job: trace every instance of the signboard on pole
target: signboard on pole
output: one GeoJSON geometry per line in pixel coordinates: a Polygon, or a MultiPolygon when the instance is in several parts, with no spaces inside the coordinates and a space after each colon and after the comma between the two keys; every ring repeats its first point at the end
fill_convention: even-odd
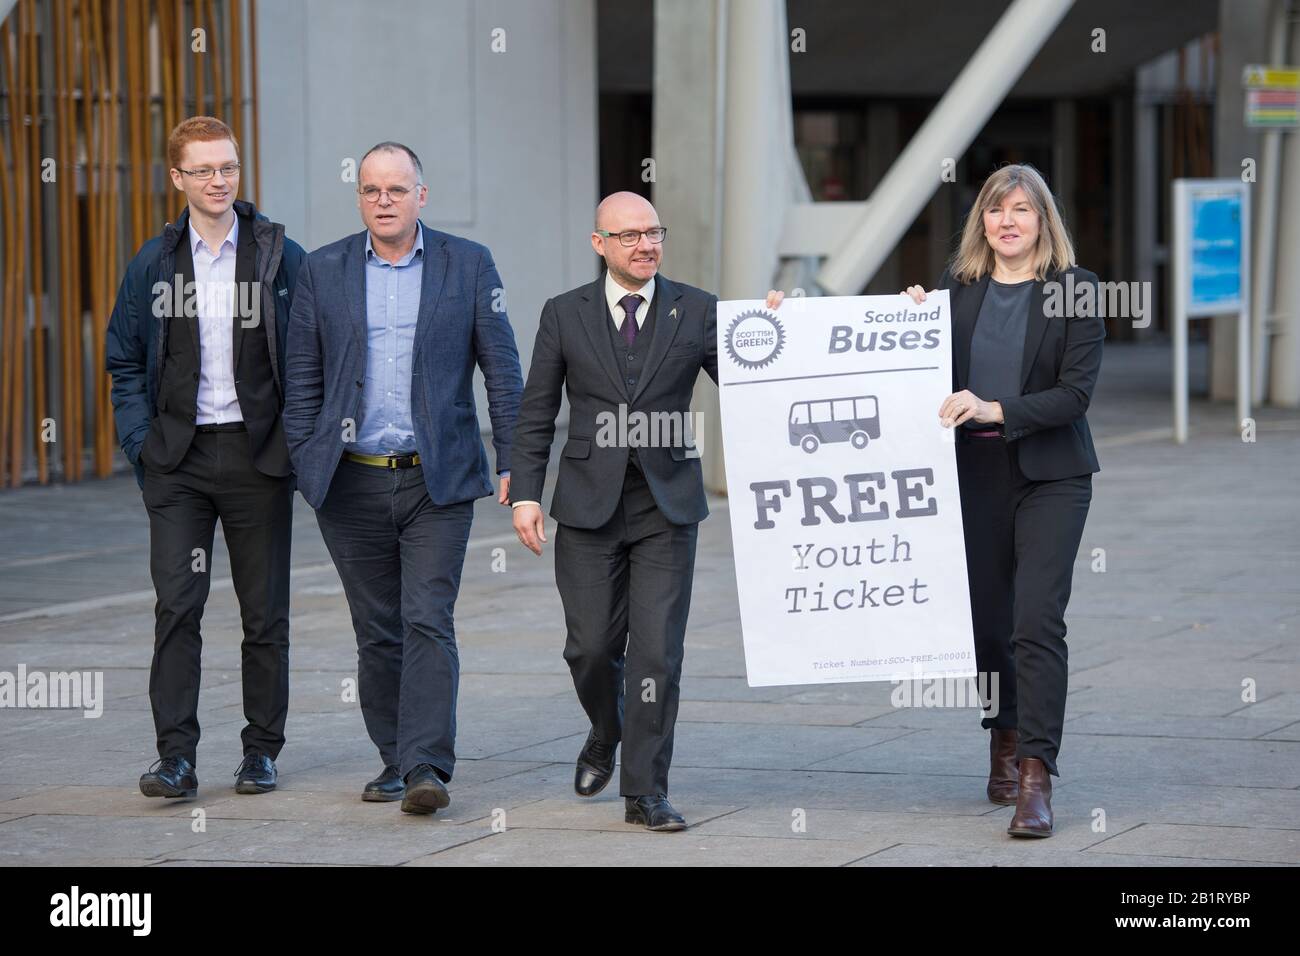
{"type": "Polygon", "coordinates": [[[1250,242],[1250,206],[1247,185],[1239,179],[1178,179],[1173,182],[1173,315],[1173,392],[1175,441],[1185,443],[1188,433],[1188,321],[1193,318],[1229,314],[1238,315],[1237,414],[1239,423],[1250,416],[1250,370],[1251,340],[1249,318],[1250,242]]]}

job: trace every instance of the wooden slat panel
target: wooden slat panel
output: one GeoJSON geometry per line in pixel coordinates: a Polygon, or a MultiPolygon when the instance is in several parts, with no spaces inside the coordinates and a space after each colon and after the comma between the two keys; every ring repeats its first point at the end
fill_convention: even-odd
{"type": "MultiPolygon", "coordinates": [[[[3,293],[0,301],[0,410],[0,482],[18,483],[20,468],[22,394],[20,386],[24,351],[21,346],[23,318],[20,293],[22,252],[14,171],[18,164],[10,161],[16,155],[17,131],[15,127],[0,153],[0,203],[3,207],[3,236],[4,244],[3,293]]],[[[11,26],[7,20],[0,28],[0,71],[4,78],[6,94],[12,104],[12,92],[16,88],[11,26]]]]}
{"type": "Polygon", "coordinates": [[[108,377],[103,372],[107,324],[127,260],[183,206],[183,198],[155,171],[166,168],[165,134],[187,115],[207,113],[227,119],[238,140],[255,201],[259,175],[255,0],[185,0],[20,0],[0,27],[0,76],[9,120],[0,131],[0,239],[3,243],[3,287],[0,303],[0,486],[15,486],[25,478],[79,480],[88,460],[96,476],[108,476],[118,459],[108,377]],[[46,419],[55,419],[57,444],[52,447],[39,439],[46,419]],[[204,28],[206,51],[192,52],[190,28],[204,28]],[[43,161],[53,158],[54,182],[42,181],[43,161]],[[51,347],[51,328],[57,328],[57,350],[51,347]],[[46,262],[47,236],[54,258],[46,262]]]}
{"type": "Polygon", "coordinates": [[[27,87],[26,111],[30,124],[27,162],[33,185],[30,196],[28,247],[31,253],[33,328],[32,334],[33,370],[33,425],[36,436],[37,477],[41,484],[47,484],[49,477],[48,444],[41,440],[44,421],[47,415],[46,347],[43,308],[45,288],[43,269],[43,239],[44,191],[40,176],[42,151],[41,136],[42,125],[39,98],[39,63],[36,20],[37,8],[35,0],[20,0],[25,13],[27,54],[25,81],[27,87]]]}

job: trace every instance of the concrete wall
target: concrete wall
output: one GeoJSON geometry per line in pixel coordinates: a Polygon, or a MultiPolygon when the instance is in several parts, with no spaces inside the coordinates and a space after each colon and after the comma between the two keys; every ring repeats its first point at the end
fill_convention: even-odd
{"type": "MultiPolygon", "coordinates": [[[[1270,11],[1271,0],[1221,0],[1219,23],[1219,76],[1215,108],[1214,147],[1216,177],[1241,178],[1243,157],[1260,157],[1260,133],[1244,125],[1245,96],[1242,85],[1243,67],[1249,63],[1268,62],[1270,11]]],[[[1236,395],[1237,343],[1237,318],[1224,316],[1211,317],[1210,398],[1229,402],[1236,395]]],[[[1257,204],[1252,209],[1252,221],[1258,217],[1257,204]]],[[[1258,191],[1252,188],[1252,203],[1258,191]]]]}
{"type": "MultiPolygon", "coordinates": [[[[346,0],[263,0],[257,6],[262,207],[269,216],[285,223],[290,235],[310,250],[362,228],[353,181],[342,178],[346,160],[356,161],[374,143],[388,138],[406,143],[420,155],[430,196],[422,217],[427,225],[483,242],[492,250],[507,290],[507,305],[526,374],[542,305],[548,297],[595,278],[597,262],[588,241],[597,190],[595,17],[594,0],[393,0],[361,5],[346,0]]],[[[480,421],[487,427],[486,399],[478,385],[480,421]]]]}

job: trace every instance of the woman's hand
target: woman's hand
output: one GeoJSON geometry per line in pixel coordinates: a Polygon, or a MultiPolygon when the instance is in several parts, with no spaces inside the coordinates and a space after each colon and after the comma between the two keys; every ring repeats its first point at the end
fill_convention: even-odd
{"type": "Polygon", "coordinates": [[[899,295],[907,295],[911,297],[916,304],[920,304],[925,301],[928,296],[922,285],[914,285],[909,287],[899,295]]]}
{"type": "Polygon", "coordinates": [[[945,427],[955,427],[971,419],[981,424],[999,424],[1003,422],[1003,415],[1000,403],[983,401],[968,390],[962,390],[947,397],[941,405],[939,416],[941,424],[945,427]]]}
{"type": "Polygon", "coordinates": [[[784,297],[784,292],[777,290],[769,290],[766,297],[766,307],[773,310],[779,309],[784,297]]]}

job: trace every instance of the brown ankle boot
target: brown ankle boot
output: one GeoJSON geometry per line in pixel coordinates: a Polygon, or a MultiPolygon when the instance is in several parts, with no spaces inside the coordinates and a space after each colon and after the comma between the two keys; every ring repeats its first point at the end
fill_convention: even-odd
{"type": "Polygon", "coordinates": [[[1007,832],[1013,836],[1030,837],[1051,837],[1053,830],[1053,816],[1050,803],[1051,793],[1051,778],[1046,766],[1039,758],[1026,758],[1019,760],[1019,794],[1014,815],[1007,832]]]}
{"type": "Polygon", "coordinates": [[[990,734],[990,770],[986,791],[988,799],[993,803],[1001,805],[1015,805],[1019,792],[1019,773],[1016,755],[1018,736],[1016,729],[1001,729],[993,728],[990,734]]]}

